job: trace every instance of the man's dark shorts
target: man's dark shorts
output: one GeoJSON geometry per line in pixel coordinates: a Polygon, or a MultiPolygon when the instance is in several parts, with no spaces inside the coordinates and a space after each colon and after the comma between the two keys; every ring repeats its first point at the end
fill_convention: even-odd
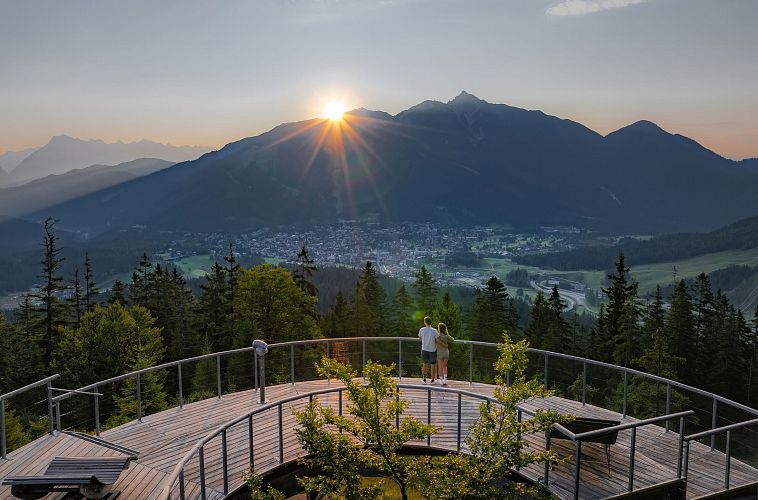
{"type": "Polygon", "coordinates": [[[421,351],[422,357],[422,362],[426,364],[435,364],[437,361],[437,354],[435,350],[435,352],[431,352],[423,350],[421,351]]]}

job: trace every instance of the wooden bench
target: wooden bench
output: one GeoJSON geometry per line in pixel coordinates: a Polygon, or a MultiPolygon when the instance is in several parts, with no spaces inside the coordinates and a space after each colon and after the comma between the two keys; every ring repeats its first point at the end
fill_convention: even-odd
{"type": "Polygon", "coordinates": [[[131,461],[135,459],[135,455],[125,457],[55,457],[48,466],[43,475],[37,476],[22,476],[8,477],[2,481],[2,485],[10,485],[13,496],[23,499],[39,499],[52,492],[77,492],[86,498],[95,499],[101,499],[109,494],[113,485],[118,479],[122,471],[128,468],[131,461]]]}
{"type": "MultiPolygon", "coordinates": [[[[616,426],[621,424],[621,421],[601,419],[586,417],[577,417],[574,420],[563,425],[566,429],[575,434],[583,433],[616,426]]],[[[611,471],[610,466],[610,446],[616,443],[618,436],[618,430],[607,434],[588,439],[581,441],[603,444],[605,448],[609,476],[611,471]]],[[[571,438],[559,430],[554,428],[550,433],[550,439],[558,439],[571,440],[571,438]]]]}

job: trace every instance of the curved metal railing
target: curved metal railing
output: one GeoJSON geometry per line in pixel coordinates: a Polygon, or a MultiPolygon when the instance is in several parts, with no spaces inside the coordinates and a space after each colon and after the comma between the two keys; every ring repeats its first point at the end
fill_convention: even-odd
{"type": "MultiPolygon", "coordinates": [[[[533,357],[542,358],[542,364],[531,361],[530,366],[543,368],[541,375],[546,388],[551,387],[551,380],[557,380],[555,373],[566,369],[566,363],[573,365],[575,369],[570,373],[581,377],[581,397],[577,395],[573,398],[585,405],[588,399],[588,371],[599,369],[615,373],[622,388],[620,412],[625,418],[628,414],[628,391],[633,379],[637,378],[651,381],[665,388],[664,416],[672,414],[672,409],[686,410],[676,396],[684,395],[690,402],[697,397],[706,400],[712,408],[704,409],[692,403],[690,407],[699,411],[695,420],[700,427],[696,433],[684,437],[685,453],[689,448],[689,441],[710,437],[711,450],[716,449],[716,437],[726,433],[725,450],[729,453],[731,430],[749,428],[758,418],[758,410],[711,392],[696,388],[683,383],[633,369],[577,356],[531,348],[527,351],[533,357]],[[706,432],[699,432],[708,420],[710,425],[706,432]],[[737,413],[746,414],[736,418],[737,413]]],[[[61,403],[76,394],[91,392],[100,394],[102,386],[135,378],[136,420],[142,421],[141,376],[152,372],[175,369],[177,373],[177,399],[179,408],[184,407],[184,393],[182,371],[187,365],[215,359],[216,369],[216,397],[222,398],[222,359],[242,353],[253,353],[253,346],[187,358],[135,371],[90,384],[73,391],[51,398],[55,406],[57,427],[60,431],[61,403]]],[[[273,353],[280,353],[279,359],[284,363],[289,354],[289,381],[293,384],[297,381],[296,370],[297,363],[296,348],[305,347],[323,347],[325,356],[331,356],[334,345],[361,345],[360,351],[351,353],[356,357],[361,357],[363,365],[374,356],[367,354],[366,343],[396,343],[398,376],[401,380],[408,367],[414,366],[418,351],[411,352],[407,344],[412,343],[418,347],[419,339],[414,337],[349,337],[343,338],[306,340],[268,344],[269,359],[273,353]],[[404,361],[404,353],[412,358],[412,362],[404,361]]],[[[486,349],[491,355],[498,344],[465,340],[457,340],[454,344],[461,364],[461,348],[468,349],[468,374],[464,367],[458,366],[459,379],[473,383],[484,365],[481,359],[486,349]]],[[[255,377],[254,387],[261,394],[265,389],[265,370],[259,370],[258,356],[254,354],[252,364],[255,377]],[[264,379],[259,381],[259,371],[264,379]]],[[[94,395],[93,400],[94,430],[98,436],[101,430],[98,396],[94,395]]],[[[382,353],[385,361],[388,355],[394,356],[394,351],[384,349],[382,353]]],[[[284,367],[280,364],[277,368],[281,379],[284,367]]],[[[665,421],[665,429],[669,431],[669,419],[660,419],[665,421]]],[[[607,384],[607,373],[601,379],[607,384]]],[[[491,361],[486,368],[491,370],[491,361]]],[[[729,473],[727,469],[727,486],[729,473]]]]}
{"type": "MultiPolygon", "coordinates": [[[[159,499],[168,500],[172,497],[172,492],[178,488],[180,500],[186,499],[185,482],[185,471],[190,460],[198,456],[199,465],[198,478],[201,498],[207,498],[207,491],[204,448],[213,440],[221,437],[222,462],[221,467],[221,486],[225,496],[230,493],[230,481],[227,436],[231,429],[245,422],[247,434],[246,453],[252,466],[255,461],[255,435],[253,421],[254,417],[275,408],[278,412],[277,436],[278,452],[278,465],[285,464],[283,409],[285,405],[306,399],[311,401],[317,396],[338,393],[338,412],[341,416],[344,409],[342,393],[348,389],[344,386],[340,386],[303,393],[265,404],[220,426],[196,443],[177,464],[165,484],[159,499]]],[[[427,423],[432,423],[431,402],[431,392],[438,392],[458,395],[457,404],[456,451],[460,451],[462,442],[462,400],[464,396],[477,401],[497,403],[495,398],[477,393],[460,389],[436,386],[423,386],[404,384],[398,384],[398,388],[403,390],[427,392],[427,423]]],[[[432,436],[428,436],[426,446],[431,447],[432,436]]]]}

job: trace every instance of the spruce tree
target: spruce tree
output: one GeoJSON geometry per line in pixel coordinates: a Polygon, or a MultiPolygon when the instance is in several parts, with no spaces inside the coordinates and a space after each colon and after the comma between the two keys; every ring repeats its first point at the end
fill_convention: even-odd
{"type": "Polygon", "coordinates": [[[386,328],[386,293],[379,283],[376,268],[371,262],[367,262],[363,269],[356,286],[356,293],[354,299],[354,312],[355,326],[358,336],[388,336],[386,328]]]}
{"type": "Polygon", "coordinates": [[[418,329],[419,319],[415,317],[415,308],[414,301],[403,283],[395,294],[390,309],[390,328],[392,336],[413,336],[418,329]]]}
{"type": "Polygon", "coordinates": [[[214,263],[209,273],[206,274],[206,283],[201,286],[201,294],[199,298],[199,308],[198,312],[201,323],[199,330],[203,342],[209,342],[213,352],[232,349],[233,337],[231,330],[233,303],[230,299],[229,285],[226,270],[219,263],[214,263]]]}
{"type": "Polygon", "coordinates": [[[461,338],[463,331],[463,326],[461,310],[460,306],[453,301],[449,292],[445,291],[441,300],[434,309],[432,317],[434,327],[436,323],[442,322],[446,325],[449,333],[455,338],[461,338]]]}
{"type": "Polygon", "coordinates": [[[437,301],[438,290],[436,282],[432,275],[423,264],[416,276],[416,280],[412,285],[415,291],[418,308],[422,316],[431,316],[435,305],[437,301]]]}
{"type": "Polygon", "coordinates": [[[71,282],[70,290],[71,294],[67,300],[70,321],[73,322],[75,328],[78,328],[81,320],[81,317],[85,309],[84,298],[83,298],[81,282],[79,278],[79,270],[77,266],[74,271],[74,276],[71,282]]]}
{"type": "Polygon", "coordinates": [[[233,302],[234,294],[235,294],[240,274],[242,270],[241,265],[237,262],[236,255],[233,248],[233,244],[229,242],[229,253],[224,258],[224,260],[228,265],[224,268],[227,274],[228,292],[230,302],[233,302]]]}
{"type": "Polygon", "coordinates": [[[63,279],[60,273],[61,264],[65,258],[59,256],[60,250],[58,243],[58,238],[53,228],[58,221],[48,216],[44,224],[44,236],[43,240],[44,254],[42,263],[42,274],[36,276],[44,280],[37,293],[34,297],[40,302],[39,310],[43,316],[45,336],[45,345],[46,359],[50,361],[56,342],[56,329],[64,323],[64,309],[59,295],[64,290],[63,279]]]}
{"type": "Polygon", "coordinates": [[[552,315],[543,291],[538,291],[530,312],[530,318],[527,327],[524,332],[525,337],[531,347],[542,349],[544,346],[546,333],[550,327],[550,318],[552,315]]]}
{"type": "Polygon", "coordinates": [[[122,281],[117,279],[111,288],[110,296],[107,302],[109,306],[110,305],[117,303],[123,306],[127,305],[126,298],[126,287],[122,281]]]}
{"type": "Polygon", "coordinates": [[[746,339],[745,343],[746,353],[748,361],[747,391],[746,404],[750,406],[755,398],[753,395],[755,384],[753,380],[755,376],[754,373],[756,366],[758,351],[758,306],[757,304],[752,321],[752,327],[749,334],[746,339]]]}
{"type": "Polygon", "coordinates": [[[615,273],[607,275],[610,285],[602,290],[607,296],[608,300],[606,307],[601,311],[601,316],[598,321],[598,327],[596,331],[597,352],[602,361],[612,360],[617,349],[617,344],[623,342],[627,332],[631,333],[628,329],[622,333],[622,328],[631,326],[631,318],[636,312],[634,308],[627,307],[627,301],[632,300],[636,301],[637,284],[628,276],[630,268],[625,265],[625,259],[622,252],[615,264],[615,273]]]}
{"type": "Polygon", "coordinates": [[[544,349],[556,352],[567,352],[573,348],[572,341],[571,327],[562,314],[568,305],[561,297],[557,285],[554,285],[547,302],[550,312],[550,320],[544,343],[544,349]]]}
{"type": "Polygon", "coordinates": [[[684,280],[680,280],[676,286],[671,299],[671,308],[666,326],[668,338],[672,344],[673,356],[686,360],[680,369],[680,376],[685,383],[697,382],[695,375],[695,368],[696,360],[689,356],[690,348],[694,344],[695,326],[692,312],[693,308],[691,298],[684,280]]]}
{"type": "Polygon", "coordinates": [[[293,272],[293,277],[299,288],[309,295],[316,297],[318,296],[318,290],[313,281],[313,274],[318,271],[318,267],[314,264],[314,260],[309,255],[307,248],[304,245],[297,255],[297,265],[293,272]]]}
{"type": "Polygon", "coordinates": [[[471,339],[489,342],[499,342],[505,330],[512,337],[516,337],[518,322],[518,318],[510,297],[503,283],[493,275],[487,282],[484,289],[476,295],[472,314],[474,321],[471,339]]]}
{"type": "Polygon", "coordinates": [[[84,272],[84,304],[86,313],[93,310],[98,301],[96,300],[99,293],[99,289],[94,279],[91,260],[87,252],[85,253],[84,272]]]}
{"type": "MultiPolygon", "coordinates": [[[[715,312],[714,298],[709,278],[705,273],[701,273],[695,279],[692,292],[693,299],[695,328],[694,336],[690,339],[687,348],[687,369],[693,369],[693,375],[696,379],[709,364],[709,355],[704,353],[709,352],[707,344],[714,341],[713,323],[715,312]],[[701,346],[705,346],[702,353],[701,346]]],[[[680,355],[684,355],[684,351],[680,351],[680,355]]]]}
{"type": "Polygon", "coordinates": [[[355,336],[349,303],[345,299],[341,290],[337,294],[335,302],[324,316],[322,320],[322,333],[329,338],[341,338],[355,336]]]}

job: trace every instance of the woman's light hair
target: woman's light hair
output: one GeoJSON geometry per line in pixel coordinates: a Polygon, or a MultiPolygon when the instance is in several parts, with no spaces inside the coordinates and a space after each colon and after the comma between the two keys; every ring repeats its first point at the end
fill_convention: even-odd
{"type": "Polygon", "coordinates": [[[447,335],[447,327],[444,323],[440,322],[438,325],[438,332],[440,332],[440,333],[444,330],[447,335]]]}

